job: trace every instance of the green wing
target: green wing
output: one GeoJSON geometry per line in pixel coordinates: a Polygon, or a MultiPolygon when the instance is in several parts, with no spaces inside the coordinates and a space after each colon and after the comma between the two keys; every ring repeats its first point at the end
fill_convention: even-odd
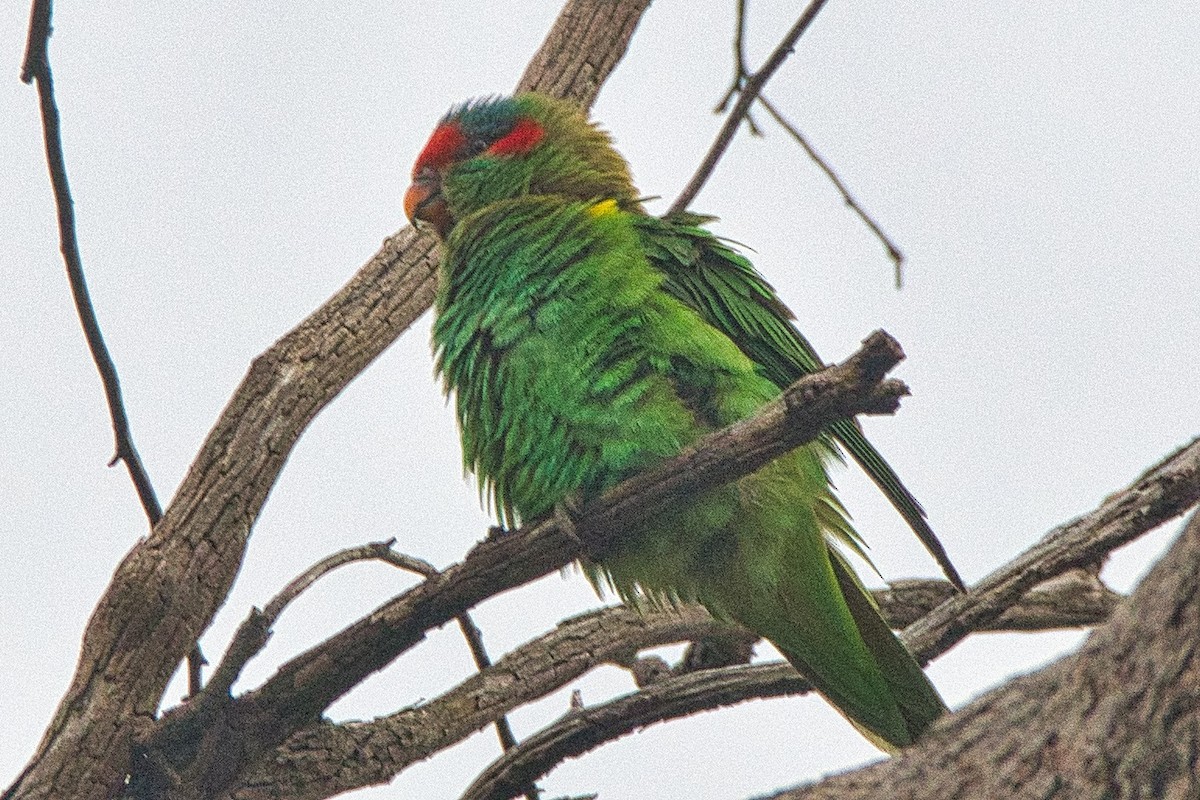
{"type": "MultiPolygon", "coordinates": [[[[697,311],[709,323],[725,333],[761,368],[769,379],[782,388],[805,375],[821,370],[825,365],[810,344],[790,321],[794,317],[748,260],[701,226],[713,218],[684,212],[663,219],[639,214],[636,221],[648,258],[665,276],[664,288],[697,311]]],[[[861,466],[900,513],[957,589],[965,591],[963,581],[928,523],[923,508],[883,457],[866,439],[856,421],[847,418],[830,426],[830,432],[861,466]]]]}

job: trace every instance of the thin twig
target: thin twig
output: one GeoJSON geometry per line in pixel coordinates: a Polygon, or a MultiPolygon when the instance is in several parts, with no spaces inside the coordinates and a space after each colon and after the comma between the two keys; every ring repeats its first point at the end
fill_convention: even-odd
{"type": "Polygon", "coordinates": [[[737,100],[697,170],[687,185],[668,210],[668,215],[684,211],[695,198],[711,174],[733,138],[738,127],[767,82],[792,52],[796,41],[807,29],[827,0],[813,0],[759,70],[747,78],[737,100]]]}
{"type": "Polygon", "coordinates": [[[747,0],[738,0],[736,10],[736,21],[733,45],[734,51],[734,75],[729,88],[717,105],[713,109],[714,113],[722,114],[726,112],[730,103],[735,95],[740,91],[749,73],[745,60],[744,37],[747,14],[747,0]]]}
{"type": "Polygon", "coordinates": [[[203,693],[204,700],[226,699],[233,684],[248,662],[264,648],[271,636],[272,628],[288,605],[323,576],[343,565],[366,560],[382,560],[395,563],[391,549],[394,539],[384,542],[377,542],[341,550],[321,560],[290,582],[261,610],[253,607],[247,618],[241,623],[203,693]]]}
{"type": "MultiPolygon", "coordinates": [[[[494,665],[483,643],[482,633],[468,613],[464,612],[456,617],[478,671],[482,672],[494,665]]],[[[383,559],[396,566],[417,573],[427,579],[435,577],[439,572],[432,564],[417,558],[398,553],[391,549],[389,544],[388,554],[383,559]]],[[[507,716],[502,715],[493,722],[503,751],[507,752],[519,744],[507,716]]],[[[535,784],[531,783],[521,791],[528,800],[538,800],[541,791],[535,784]]]]}
{"type": "MultiPolygon", "coordinates": [[[[397,552],[393,549],[396,539],[387,540],[341,550],[321,560],[289,583],[261,610],[254,608],[238,628],[228,649],[213,674],[204,694],[205,701],[227,700],[233,684],[248,662],[264,648],[271,636],[273,627],[287,606],[322,577],[341,566],[367,560],[378,560],[428,579],[440,573],[431,563],[417,557],[397,552]]],[[[482,671],[492,666],[479,629],[465,611],[456,617],[478,670],[482,671]]],[[[506,751],[516,746],[517,742],[507,718],[502,716],[494,722],[502,748],[506,751]]],[[[538,790],[532,785],[524,791],[529,800],[537,800],[538,790]]]]}
{"type": "Polygon", "coordinates": [[[902,267],[904,260],[903,254],[877,223],[859,204],[833,169],[811,145],[796,127],[785,118],[777,108],[765,96],[759,95],[758,101],[784,130],[791,135],[804,150],[809,157],[826,175],[841,195],[846,205],[855,212],[882,243],[894,265],[894,279],[897,290],[902,288],[902,267]]]}
{"type": "MultiPolygon", "coordinates": [[[[52,10],[52,0],[34,0],[31,10],[29,34],[20,78],[26,85],[36,81],[43,127],[47,164],[55,199],[60,236],[60,250],[64,259],[74,302],[92,358],[101,377],[114,433],[114,454],[108,463],[109,467],[124,461],[151,529],[162,519],[162,510],[149,476],[134,445],[131,428],[124,406],[117,369],[104,340],[87,285],[80,252],[60,130],[60,117],[54,96],[53,81],[48,52],[52,10]]],[[[187,655],[189,696],[195,696],[202,688],[201,670],[206,661],[197,642],[187,655]]]]}
{"type": "Polygon", "coordinates": [[[104,340],[88,291],[78,244],[73,206],[67,175],[60,131],[60,118],[54,97],[53,82],[48,53],[52,6],[50,0],[35,0],[31,12],[30,31],[21,77],[25,83],[36,82],[43,125],[45,151],[55,200],[60,236],[60,247],[64,260],[74,301],[91,354],[102,380],[111,418],[115,441],[115,449],[109,467],[122,460],[126,465],[144,511],[152,528],[162,518],[162,511],[149,477],[134,446],[129,422],[125,411],[116,368],[104,340]]]}
{"type": "MultiPolygon", "coordinates": [[[[884,246],[894,265],[894,281],[897,289],[902,288],[902,268],[904,257],[898,247],[884,232],[879,224],[863,210],[828,162],[815,151],[796,127],[786,120],[776,107],[763,95],[760,87],[759,95],[756,99],[785,131],[791,135],[832,182],[850,208],[854,210],[884,246]]],[[[746,0],[739,0],[737,7],[737,19],[733,43],[734,55],[734,76],[730,86],[714,109],[714,113],[725,113],[733,97],[742,91],[751,75],[746,65],[745,46],[746,0]]],[[[746,120],[753,136],[763,135],[747,109],[746,120]]]]}

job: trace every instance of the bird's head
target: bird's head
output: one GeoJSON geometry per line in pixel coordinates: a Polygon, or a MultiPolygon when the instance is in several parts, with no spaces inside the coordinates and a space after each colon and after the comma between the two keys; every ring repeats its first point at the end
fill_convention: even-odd
{"type": "Polygon", "coordinates": [[[441,120],[416,161],[404,203],[406,214],[412,223],[428,222],[444,240],[458,220],[495,202],[531,195],[555,195],[570,200],[614,199],[623,204],[636,204],[635,192],[626,163],[613,147],[609,136],[589,122],[577,106],[539,94],[529,93],[515,96],[475,100],[454,108],[441,120]]]}

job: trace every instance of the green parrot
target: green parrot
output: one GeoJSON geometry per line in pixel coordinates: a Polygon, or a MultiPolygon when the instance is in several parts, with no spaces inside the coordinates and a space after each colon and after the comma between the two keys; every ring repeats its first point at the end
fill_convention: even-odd
{"type": "MultiPolygon", "coordinates": [[[[431,227],[443,241],[433,338],[437,369],[455,403],[465,463],[507,526],[553,513],[565,504],[591,498],[640,470],[677,454],[701,436],[752,415],[789,383],[824,366],[772,289],[746,259],[703,227],[710,219],[687,213],[658,219],[644,212],[627,166],[607,135],[569,103],[532,93],[466,102],[441,120],[416,162],[404,206],[410,221],[431,227]]],[[[734,620],[770,641],[851,722],[885,750],[909,744],[946,709],[936,690],[884,621],[842,552],[862,553],[863,546],[826,476],[840,441],[887,494],[958,587],[962,585],[916,502],[851,419],[832,426],[829,434],[726,486],[681,499],[584,568],[599,592],[609,588],[631,605],[698,601],[719,619],[734,620]]]]}

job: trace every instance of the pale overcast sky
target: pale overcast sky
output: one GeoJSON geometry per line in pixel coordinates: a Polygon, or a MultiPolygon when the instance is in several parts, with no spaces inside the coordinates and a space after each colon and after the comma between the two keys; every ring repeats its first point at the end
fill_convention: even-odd
{"type": "MultiPolygon", "coordinates": [[[[1200,247],[1200,19],[1189,2],[1023,4],[831,2],[768,90],[907,254],[906,287],[897,293],[883,250],[794,143],[759,113],[767,138],[739,137],[694,208],[721,216],[718,232],[748,246],[826,359],[841,359],[876,327],[896,335],[910,357],[897,372],[914,390],[896,417],[866,420],[867,431],[927,507],[932,522],[967,581],[979,580],[1059,523],[1083,512],[1200,431],[1196,252],[1200,247]]],[[[162,500],[167,502],[250,360],[327,298],[404,222],[401,201],[411,163],[440,114],[460,99],[511,90],[557,13],[557,3],[58,3],[51,51],[83,256],[97,311],[120,372],[136,440],[162,500]]],[[[0,91],[0,407],[4,513],[0,520],[0,783],[6,786],[31,754],[71,676],[84,623],[116,563],[147,529],[124,469],[105,469],[113,447],[103,396],[68,296],[44,163],[35,91],[17,81],[29,7],[10,3],[0,35],[7,70],[0,91]]],[[[461,470],[455,424],[432,377],[427,315],[320,416],[300,442],[258,522],[238,584],[202,644],[217,656],[240,619],[314,561],[342,547],[396,536],[398,548],[443,566],[459,559],[489,524],[461,470]]],[[[551,796],[740,798],[864,763],[879,754],[819,699],[758,702],[652,728],[564,765],[542,783],[551,796]]],[[[593,111],[614,134],[644,193],[673,198],[721,124],[709,111],[729,80],[733,0],[659,0],[593,111]]],[[[280,663],[412,584],[386,566],[357,565],[328,578],[290,608],[238,687],[253,688],[280,663]]],[[[451,625],[334,706],[334,719],[371,718],[435,695],[471,672],[469,654],[451,625]]],[[[1076,646],[1081,633],[976,636],[932,665],[931,676],[952,706],[1076,646]]],[[[553,576],[476,610],[494,657],[598,602],[580,575],[553,576]]],[[[885,577],[935,576],[935,567],[872,486],[849,468],[836,479],[885,577]]],[[[500,750],[488,730],[358,797],[455,797],[500,750]]],[[[632,689],[627,673],[606,668],[512,717],[520,738],[565,712],[572,688],[591,704],[632,689]]],[[[1179,528],[1175,523],[1116,556],[1106,573],[1115,589],[1128,590],[1179,528]]],[[[757,64],[795,17],[797,4],[751,4],[750,57],[757,64]]]]}

